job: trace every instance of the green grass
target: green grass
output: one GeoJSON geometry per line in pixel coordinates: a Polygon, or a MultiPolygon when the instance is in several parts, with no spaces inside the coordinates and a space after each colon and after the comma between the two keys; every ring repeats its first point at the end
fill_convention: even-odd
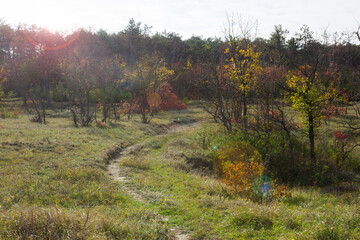
{"type": "Polygon", "coordinates": [[[139,117],[135,116],[129,121],[125,120],[108,123],[106,129],[100,129],[94,125],[83,128],[75,128],[67,114],[63,112],[50,112],[47,125],[38,124],[30,122],[27,116],[22,115],[17,119],[0,119],[0,145],[1,149],[0,162],[0,239],[25,239],[33,237],[39,239],[45,238],[56,239],[97,239],[101,238],[116,239],[168,239],[172,236],[167,225],[154,210],[147,207],[142,203],[134,201],[130,195],[122,190],[121,183],[114,182],[106,175],[106,167],[109,159],[125,147],[164,132],[177,118],[188,119],[192,116],[201,119],[204,115],[200,109],[191,109],[182,111],[172,111],[161,113],[153,119],[150,124],[142,124],[139,117]]]}
{"type": "MultiPolygon", "coordinates": [[[[221,135],[224,130],[211,123],[205,124],[206,132],[200,124],[194,129],[163,135],[174,122],[189,123],[192,119],[206,120],[210,117],[198,107],[191,107],[187,110],[162,112],[151,120],[151,124],[141,124],[139,116],[134,116],[129,122],[124,115],[121,121],[108,123],[104,130],[93,125],[85,128],[75,128],[66,112],[50,112],[47,125],[31,123],[24,114],[17,119],[0,119],[0,207],[0,239],[171,239],[174,235],[169,229],[176,226],[190,231],[192,239],[360,239],[360,195],[358,191],[338,194],[318,188],[310,187],[295,187],[290,190],[292,196],[267,205],[234,196],[226,185],[211,175],[209,157],[212,153],[203,149],[203,145],[209,144],[209,139],[215,139],[214,145],[221,144],[221,135]],[[147,201],[143,202],[134,200],[131,195],[122,189],[122,183],[112,181],[106,174],[106,167],[110,158],[114,157],[122,148],[143,141],[143,148],[125,159],[120,164],[130,169],[128,173],[131,187],[135,187],[147,201]],[[158,214],[168,216],[169,221],[165,222],[158,214]]],[[[336,120],[328,126],[322,126],[321,133],[325,142],[329,142],[335,129],[341,129],[341,120],[336,120]]]]}
{"type": "MultiPolygon", "coordinates": [[[[198,140],[199,134],[193,130],[166,136],[156,137],[151,141],[146,142],[142,151],[147,153],[147,161],[151,163],[147,168],[139,168],[135,166],[132,172],[132,184],[142,191],[144,196],[163,214],[169,216],[169,223],[173,225],[179,225],[192,231],[193,239],[360,239],[360,225],[357,225],[360,217],[360,192],[352,192],[340,194],[325,193],[322,189],[310,187],[306,188],[291,188],[292,196],[266,206],[252,201],[232,196],[227,186],[204,171],[192,168],[186,163],[182,153],[188,155],[201,149],[201,144],[198,140]],[[156,148],[152,147],[156,143],[156,148]]],[[[132,158],[141,158],[141,151],[132,158]]]]}

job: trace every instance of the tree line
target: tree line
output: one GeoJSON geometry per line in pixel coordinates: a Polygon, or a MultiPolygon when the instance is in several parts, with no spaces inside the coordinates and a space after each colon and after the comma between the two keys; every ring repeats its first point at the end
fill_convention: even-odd
{"type": "MultiPolygon", "coordinates": [[[[132,113],[139,113],[143,123],[148,123],[160,109],[180,109],[187,107],[179,101],[186,99],[201,99],[205,110],[230,133],[242,131],[246,140],[263,138],[267,139],[265,151],[272,152],[274,142],[278,136],[271,136],[275,132],[280,132],[283,145],[290,163],[299,162],[299,143],[296,137],[301,127],[307,139],[303,152],[308,152],[312,166],[318,163],[316,139],[317,130],[321,124],[327,124],[332,116],[341,115],[348,111],[349,106],[353,107],[356,117],[347,117],[344,121],[345,127],[353,134],[358,134],[360,109],[356,103],[360,97],[360,40],[359,29],[350,34],[340,33],[329,34],[324,32],[319,40],[307,26],[302,27],[294,36],[289,37],[288,31],[277,25],[268,39],[259,38],[251,34],[251,29],[243,29],[239,35],[234,34],[233,25],[229,27],[225,38],[204,38],[197,36],[184,40],[179,34],[166,32],[151,34],[151,28],[131,19],[125,29],[117,33],[109,33],[103,30],[96,31],[81,29],[71,34],[63,34],[35,26],[20,25],[15,28],[8,25],[3,19],[0,23],[0,66],[1,96],[14,95],[22,99],[24,108],[33,116],[30,120],[46,124],[46,110],[63,105],[70,111],[75,127],[87,126],[96,118],[97,110],[100,109],[102,122],[106,122],[108,118],[118,119],[122,113],[130,119],[132,113]],[[301,123],[296,121],[297,116],[301,116],[301,123]]],[[[338,131],[336,160],[337,168],[342,168],[350,152],[358,144],[341,141],[345,133],[338,131]]],[[[268,167],[280,171],[273,156],[269,156],[268,167]]],[[[278,173],[285,177],[286,173],[278,173]]]]}

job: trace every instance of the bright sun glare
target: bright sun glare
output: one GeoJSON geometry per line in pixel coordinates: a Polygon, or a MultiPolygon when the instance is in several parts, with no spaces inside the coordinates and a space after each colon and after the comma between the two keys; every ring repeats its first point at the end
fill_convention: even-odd
{"type": "Polygon", "coordinates": [[[58,18],[47,18],[45,21],[45,19],[37,24],[39,27],[43,27],[47,29],[52,32],[60,32],[71,33],[75,31],[76,29],[76,27],[74,25],[72,26],[67,22],[62,19],[58,18]]]}

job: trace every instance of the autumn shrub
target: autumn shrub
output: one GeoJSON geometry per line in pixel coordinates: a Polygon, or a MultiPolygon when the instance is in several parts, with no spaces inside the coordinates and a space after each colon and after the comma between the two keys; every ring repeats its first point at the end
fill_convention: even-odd
{"type": "Polygon", "coordinates": [[[332,157],[336,166],[339,170],[347,168],[350,166],[351,153],[359,144],[355,144],[351,139],[349,135],[343,132],[339,131],[335,131],[333,134],[334,138],[334,143],[332,147],[332,157]]]}
{"type": "Polygon", "coordinates": [[[223,177],[226,171],[226,167],[231,164],[235,165],[241,162],[247,164],[250,162],[255,162],[262,166],[262,158],[260,154],[255,147],[248,143],[244,141],[230,141],[223,144],[223,147],[217,151],[216,157],[214,159],[213,164],[213,168],[216,175],[220,177],[223,177]]]}
{"type": "Polygon", "coordinates": [[[97,127],[102,128],[106,128],[106,123],[100,122],[102,121],[97,121],[96,124],[97,127]]]}
{"type": "Polygon", "coordinates": [[[180,110],[185,109],[188,107],[183,103],[182,103],[180,99],[172,92],[172,88],[170,84],[166,84],[162,86],[158,90],[162,100],[159,107],[163,110],[180,110]]]}
{"type": "Polygon", "coordinates": [[[218,177],[222,178],[222,181],[229,185],[235,195],[243,195],[245,198],[250,196],[257,178],[261,176],[264,170],[262,163],[262,158],[258,151],[252,146],[248,143],[243,141],[229,141],[221,147],[221,149],[217,151],[217,153],[213,161],[213,168],[214,172],[218,177]]]}
{"type": "Polygon", "coordinates": [[[268,204],[274,201],[280,200],[284,200],[284,198],[292,197],[291,196],[291,194],[287,186],[284,185],[279,183],[277,179],[274,180],[264,175],[260,176],[256,180],[252,189],[252,193],[253,193],[250,197],[253,201],[260,202],[267,205],[268,204]]]}
{"type": "Polygon", "coordinates": [[[287,137],[285,132],[280,130],[281,131],[275,131],[264,134],[256,134],[239,131],[230,137],[235,141],[245,141],[254,146],[261,156],[263,166],[265,167],[264,174],[283,183],[294,185],[327,185],[336,182],[336,179],[334,169],[329,162],[328,150],[322,151],[321,148],[325,148],[325,146],[317,146],[317,151],[321,150],[322,154],[321,159],[318,160],[315,168],[311,161],[309,148],[305,142],[301,132],[294,132],[291,137],[291,148],[290,145],[289,138],[287,137]]]}
{"type": "Polygon", "coordinates": [[[250,162],[243,163],[245,162],[239,162],[235,164],[231,163],[225,166],[224,172],[224,176],[223,181],[231,187],[235,193],[242,193],[251,190],[256,180],[256,179],[260,177],[263,171],[263,167],[259,163],[255,162],[250,162]]]}
{"type": "MultiPolygon", "coordinates": [[[[271,132],[267,134],[248,134],[242,131],[238,131],[237,133],[231,136],[231,140],[242,142],[246,141],[248,145],[252,146],[252,148],[256,149],[262,160],[262,163],[265,168],[265,174],[275,179],[279,179],[281,181],[291,181],[291,179],[294,175],[293,174],[294,165],[291,161],[291,155],[289,146],[289,142],[286,135],[281,131],[277,131],[271,132]]],[[[301,144],[299,144],[295,136],[292,139],[294,146],[300,145],[293,150],[297,153],[297,150],[301,151],[301,144]]]]}

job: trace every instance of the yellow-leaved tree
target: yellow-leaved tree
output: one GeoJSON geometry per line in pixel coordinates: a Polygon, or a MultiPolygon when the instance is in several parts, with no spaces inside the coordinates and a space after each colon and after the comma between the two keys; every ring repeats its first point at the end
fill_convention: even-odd
{"type": "Polygon", "coordinates": [[[245,41],[230,41],[227,48],[225,50],[225,54],[227,54],[227,64],[225,65],[230,81],[232,81],[241,102],[242,108],[242,120],[245,131],[247,131],[248,127],[248,107],[247,96],[250,91],[254,88],[256,82],[257,74],[261,71],[260,58],[261,53],[255,51],[254,47],[249,44],[245,43],[245,41]]]}
{"type": "Polygon", "coordinates": [[[287,85],[287,92],[286,96],[292,105],[293,108],[301,113],[302,117],[302,121],[306,127],[306,131],[309,141],[310,151],[310,155],[314,164],[316,159],[315,152],[315,138],[316,134],[315,131],[323,117],[323,110],[328,102],[332,102],[338,95],[338,91],[330,85],[330,87],[326,87],[321,81],[316,73],[316,71],[306,64],[305,66],[300,67],[299,71],[293,72],[289,72],[286,83],[287,85]]]}

